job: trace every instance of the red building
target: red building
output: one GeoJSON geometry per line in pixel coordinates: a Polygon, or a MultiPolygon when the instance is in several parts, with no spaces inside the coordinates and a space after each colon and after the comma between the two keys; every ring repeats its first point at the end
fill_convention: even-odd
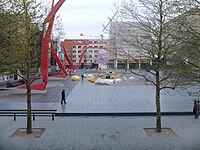
{"type": "MultiPolygon", "coordinates": [[[[64,44],[65,49],[67,53],[67,54],[74,66],[77,66],[79,62],[81,55],[86,47],[87,47],[87,49],[81,62],[80,68],[92,68],[99,65],[97,61],[98,55],[98,51],[101,49],[105,49],[107,44],[107,41],[103,39],[89,39],[83,38],[85,39],[66,39],[63,44],[64,44]]],[[[68,64],[66,60],[64,60],[64,64],[67,68],[68,66],[68,64]]]]}

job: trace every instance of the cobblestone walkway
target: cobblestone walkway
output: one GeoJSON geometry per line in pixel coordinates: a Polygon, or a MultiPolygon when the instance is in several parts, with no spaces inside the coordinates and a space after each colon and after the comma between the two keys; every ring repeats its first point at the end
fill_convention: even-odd
{"type": "Polygon", "coordinates": [[[155,128],[155,117],[131,117],[127,117],[56,117],[54,121],[47,117],[37,117],[33,124],[33,128],[45,128],[43,135],[39,138],[35,138],[9,137],[19,128],[26,128],[26,121],[25,117],[20,118],[15,121],[12,120],[12,118],[2,117],[0,119],[0,149],[3,150],[199,150],[200,144],[200,139],[199,141],[200,133],[200,120],[196,120],[191,116],[168,116],[162,117],[162,128],[170,128],[174,131],[177,136],[175,137],[148,137],[143,128],[155,128]]]}

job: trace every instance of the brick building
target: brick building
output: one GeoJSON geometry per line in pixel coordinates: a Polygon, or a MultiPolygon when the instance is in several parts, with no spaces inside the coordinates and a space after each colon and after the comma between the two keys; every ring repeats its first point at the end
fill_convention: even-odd
{"type": "MultiPolygon", "coordinates": [[[[108,40],[102,39],[103,38],[98,38],[81,36],[79,38],[73,39],[65,39],[63,43],[64,46],[68,56],[75,67],[78,65],[81,55],[86,48],[88,49],[86,51],[81,62],[80,68],[90,68],[99,67],[100,65],[98,61],[99,52],[104,49],[105,50],[109,53],[108,46],[109,45],[108,40]]],[[[66,60],[64,58],[64,64],[66,67],[70,67],[69,66],[66,60]]],[[[105,60],[104,65],[107,65],[107,62],[110,60],[105,60]]],[[[111,58],[106,58],[109,59],[111,58]]]]}

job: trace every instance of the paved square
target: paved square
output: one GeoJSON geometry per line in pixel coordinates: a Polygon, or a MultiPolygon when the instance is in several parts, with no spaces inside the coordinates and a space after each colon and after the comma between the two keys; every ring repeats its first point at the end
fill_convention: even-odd
{"type": "MultiPolygon", "coordinates": [[[[162,127],[172,129],[177,136],[173,137],[149,137],[144,130],[144,128],[155,128],[155,116],[100,116],[96,117],[79,115],[81,116],[67,116],[63,117],[59,116],[55,116],[55,121],[51,121],[51,117],[42,117],[36,116],[36,120],[33,123],[33,128],[45,128],[44,132],[40,138],[22,138],[18,137],[14,138],[9,137],[19,128],[26,128],[26,117],[22,117],[18,116],[16,121],[13,121],[13,117],[0,117],[0,150],[72,150],[170,150],[199,150],[200,146],[200,124],[199,119],[195,119],[191,116],[182,115],[180,116],[162,116],[162,127]]],[[[117,113],[130,112],[155,112],[155,89],[150,85],[143,84],[139,79],[124,81],[118,84],[107,86],[109,85],[98,85],[88,82],[87,80],[75,82],[71,81],[69,77],[64,80],[50,80],[47,87],[47,92],[33,93],[32,98],[32,109],[39,109],[50,110],[55,109],[62,113],[100,113],[113,112],[117,113]],[[60,105],[60,93],[62,89],[66,89],[67,105],[60,105]]],[[[164,112],[192,112],[192,97],[189,97],[186,92],[179,89],[174,90],[165,90],[161,92],[161,110],[164,112]]],[[[9,109],[26,109],[26,93],[17,93],[18,89],[16,89],[0,91],[0,110],[9,109]]],[[[80,74],[83,72],[76,72],[80,74]]]]}

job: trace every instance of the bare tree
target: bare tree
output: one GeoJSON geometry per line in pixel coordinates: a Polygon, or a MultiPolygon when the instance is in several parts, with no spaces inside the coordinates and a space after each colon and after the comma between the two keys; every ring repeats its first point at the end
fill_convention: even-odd
{"type": "Polygon", "coordinates": [[[1,30],[0,35],[1,42],[2,44],[0,50],[0,56],[1,64],[0,69],[3,73],[5,71],[16,75],[21,77],[25,83],[27,88],[26,94],[27,96],[27,132],[28,134],[32,133],[31,107],[31,87],[30,82],[31,78],[30,74],[32,69],[37,67],[40,56],[37,52],[37,32],[39,31],[38,24],[42,17],[42,13],[41,13],[39,8],[40,4],[36,4],[34,0],[26,0],[8,1],[4,0],[0,2],[0,6],[1,4],[4,6],[1,10],[0,20],[1,24],[0,26],[1,30]]]}
{"type": "Polygon", "coordinates": [[[135,3],[135,1],[131,0],[129,2],[123,1],[118,9],[118,21],[121,24],[110,33],[115,37],[115,42],[117,47],[121,46],[120,51],[121,53],[128,54],[130,58],[140,61],[142,59],[138,59],[136,52],[134,52],[136,49],[139,50],[140,56],[147,60],[149,63],[147,70],[140,70],[136,72],[131,70],[132,73],[142,77],[148,82],[155,86],[156,90],[155,94],[156,108],[156,131],[161,133],[161,115],[160,98],[160,94],[161,90],[166,88],[175,89],[176,86],[180,84],[180,76],[186,72],[182,71],[188,68],[188,67],[184,61],[183,62],[182,55],[178,58],[178,52],[182,43],[173,36],[174,35],[178,34],[177,29],[175,24],[177,19],[183,12],[188,10],[192,8],[192,4],[191,1],[184,1],[158,0],[139,0],[135,3]],[[130,55],[130,51],[132,51],[133,55],[130,55]],[[129,53],[126,52],[129,48],[129,53]]]}
{"type": "Polygon", "coordinates": [[[62,19],[60,16],[61,15],[57,15],[55,18],[55,21],[54,26],[52,32],[52,39],[55,40],[59,39],[63,39],[65,35],[64,27],[62,19]]]}
{"type": "Polygon", "coordinates": [[[200,89],[198,88],[200,81],[200,5],[198,5],[180,15],[180,17],[175,19],[176,20],[175,24],[176,28],[176,33],[179,33],[171,35],[180,42],[180,48],[177,54],[179,56],[176,58],[181,59],[186,64],[187,68],[183,70],[184,73],[181,78],[182,80],[182,84],[184,85],[197,86],[196,90],[190,91],[189,89],[185,89],[194,100],[200,100],[200,89]]]}

